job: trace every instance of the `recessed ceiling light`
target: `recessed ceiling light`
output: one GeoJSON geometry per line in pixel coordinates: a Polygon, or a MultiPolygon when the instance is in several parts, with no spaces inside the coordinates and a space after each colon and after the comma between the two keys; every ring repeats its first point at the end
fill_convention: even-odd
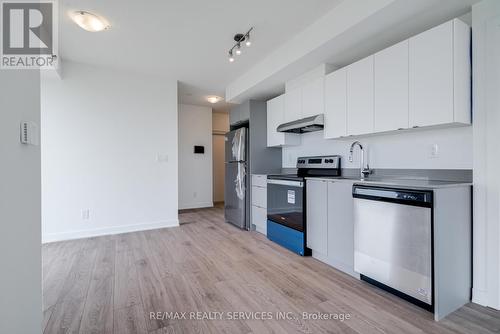
{"type": "Polygon", "coordinates": [[[222,98],[218,96],[208,96],[207,99],[208,102],[214,104],[220,101],[221,99],[222,101],[222,98]]]}
{"type": "Polygon", "coordinates": [[[90,32],[97,32],[109,29],[111,27],[106,19],[95,14],[85,11],[76,11],[71,14],[72,20],[79,26],[83,29],[90,32]]]}

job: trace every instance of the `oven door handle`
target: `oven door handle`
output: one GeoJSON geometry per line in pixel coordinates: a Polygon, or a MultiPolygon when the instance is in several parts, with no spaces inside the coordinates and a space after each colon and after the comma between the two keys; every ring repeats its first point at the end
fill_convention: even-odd
{"type": "Polygon", "coordinates": [[[267,184],[271,184],[284,185],[298,187],[303,187],[303,182],[301,181],[292,181],[286,180],[272,179],[268,179],[267,182],[267,184]]]}

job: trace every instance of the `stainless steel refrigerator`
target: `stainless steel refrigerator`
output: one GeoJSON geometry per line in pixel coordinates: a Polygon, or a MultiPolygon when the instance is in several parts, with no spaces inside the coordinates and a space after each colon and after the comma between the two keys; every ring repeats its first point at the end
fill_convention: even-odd
{"type": "Polygon", "coordinates": [[[249,215],[248,172],[248,128],[243,127],[226,133],[225,138],[225,221],[243,229],[250,229],[249,215]]]}

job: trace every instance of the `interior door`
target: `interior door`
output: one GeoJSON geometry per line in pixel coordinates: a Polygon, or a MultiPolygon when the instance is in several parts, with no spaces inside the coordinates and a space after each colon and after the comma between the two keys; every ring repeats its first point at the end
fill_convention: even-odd
{"type": "Polygon", "coordinates": [[[220,134],[213,134],[212,138],[213,144],[213,202],[224,202],[224,191],[225,171],[224,158],[225,146],[224,135],[220,134]]]}

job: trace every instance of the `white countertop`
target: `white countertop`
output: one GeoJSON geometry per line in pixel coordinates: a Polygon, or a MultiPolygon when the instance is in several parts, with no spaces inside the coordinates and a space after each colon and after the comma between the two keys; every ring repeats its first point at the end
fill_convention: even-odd
{"type": "Polygon", "coordinates": [[[473,183],[462,182],[444,181],[440,181],[421,179],[372,179],[362,180],[353,178],[331,177],[306,177],[306,179],[323,180],[329,181],[344,182],[348,182],[358,184],[374,185],[395,187],[399,187],[411,189],[438,189],[443,188],[464,187],[471,186],[473,183]]]}

